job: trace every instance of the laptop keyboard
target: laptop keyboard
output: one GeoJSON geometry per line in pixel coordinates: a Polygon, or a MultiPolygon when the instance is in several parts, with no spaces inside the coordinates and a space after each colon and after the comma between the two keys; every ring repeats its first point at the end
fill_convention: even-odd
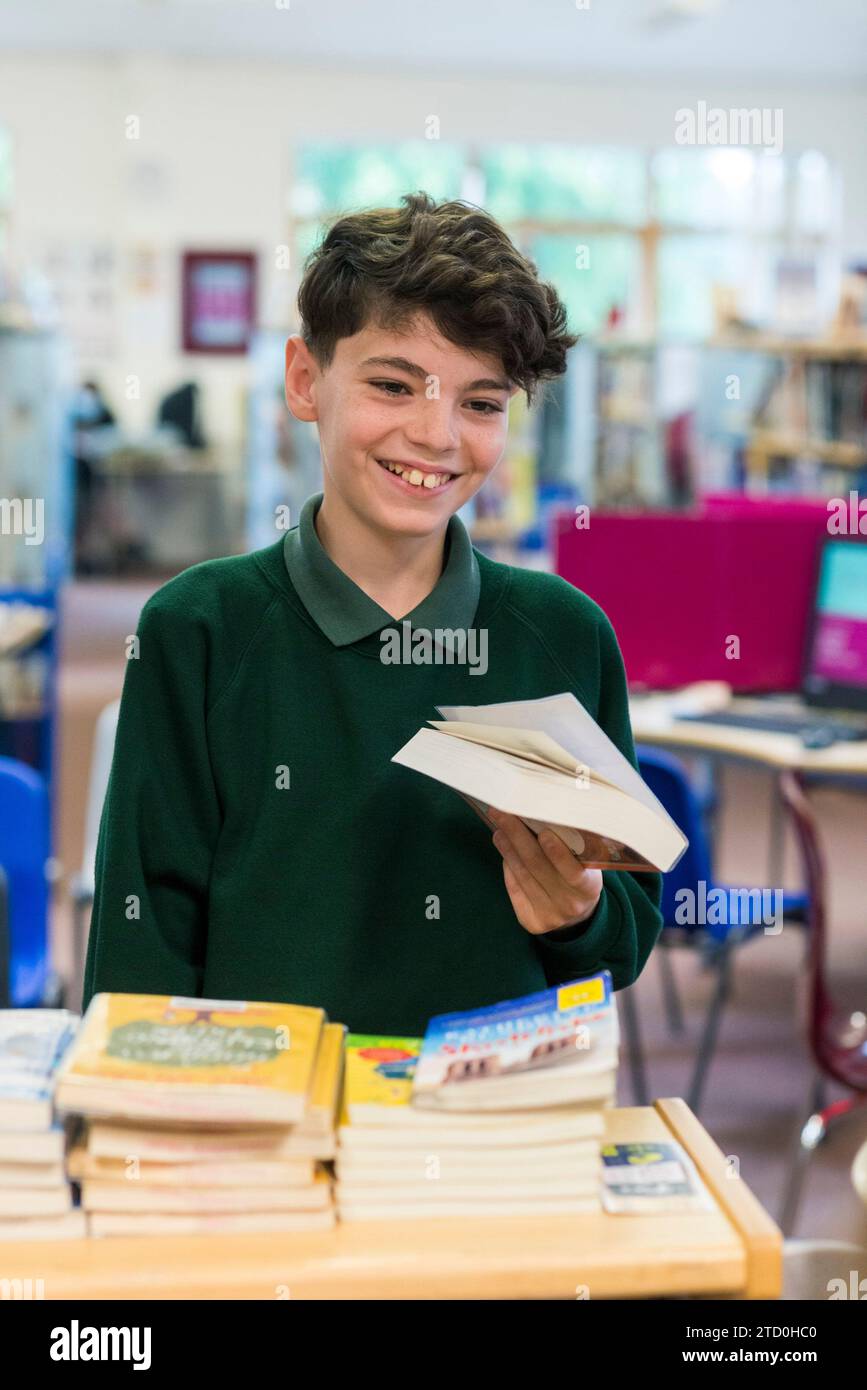
{"type": "Polygon", "coordinates": [[[832,718],[822,718],[816,714],[739,712],[720,711],[716,713],[682,714],[677,716],[678,720],[751,730],[784,733],[800,736],[815,732],[827,733],[828,739],[834,742],[867,740],[867,723],[855,724],[832,718]]]}

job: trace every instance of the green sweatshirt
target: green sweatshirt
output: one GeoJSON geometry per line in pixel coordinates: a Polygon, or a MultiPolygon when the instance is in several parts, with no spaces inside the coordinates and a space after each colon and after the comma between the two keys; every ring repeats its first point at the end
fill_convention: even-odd
{"type": "Polygon", "coordinates": [[[458,793],[389,760],[445,704],[487,704],[572,691],[634,765],[623,664],[612,627],[599,606],[559,577],[496,563],[475,551],[457,515],[447,525],[444,571],[432,593],[408,616],[413,629],[473,629],[487,639],[486,660],[456,664],[390,664],[382,661],[382,630],[402,627],[331,562],[315,531],[320,494],[306,501],[297,528],[258,552],[199,563],[164,585],[144,605],[126,672],[111,775],[101,820],[83,1005],[100,990],[315,1004],[356,1032],[419,1036],[432,1014],[494,1003],[608,968],[618,989],[636,980],[660,931],[660,875],[605,872],[601,899],[587,923],[534,937],[517,922],[504,882],[501,858],[485,825],[458,793]]]}

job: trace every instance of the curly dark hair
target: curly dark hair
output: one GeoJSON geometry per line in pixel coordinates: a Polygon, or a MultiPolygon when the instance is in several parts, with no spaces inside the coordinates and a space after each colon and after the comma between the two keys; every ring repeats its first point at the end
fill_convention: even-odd
{"type": "Polygon", "coordinates": [[[564,374],[567,351],[578,339],[567,330],[565,308],[553,286],[540,280],[534,263],[519,252],[500,225],[481,208],[459,201],[435,202],[427,193],[419,192],[403,196],[400,207],[368,210],[344,215],[334,222],[306,262],[298,297],[302,337],[323,367],[331,362],[338,339],[354,335],[370,322],[391,329],[404,328],[418,313],[428,314],[443,337],[458,346],[498,357],[508,378],[525,391],[529,403],[539,381],[564,374]]]}

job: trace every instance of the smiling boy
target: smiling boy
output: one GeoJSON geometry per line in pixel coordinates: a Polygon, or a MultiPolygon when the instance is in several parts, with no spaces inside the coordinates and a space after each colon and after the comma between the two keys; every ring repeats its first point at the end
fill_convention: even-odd
{"type": "Polygon", "coordinates": [[[456,793],[391,762],[392,755],[444,704],[484,704],[573,692],[634,765],[623,663],[611,625],[598,606],[559,577],[499,564],[476,552],[457,513],[483,485],[505,450],[510,396],[564,372],[570,336],[562,304],[495,222],[478,208],[406,196],[400,208],[360,213],[337,220],[307,264],[299,295],[302,331],[287,342],[285,392],[293,416],[318,425],[324,490],[304,503],[297,525],[261,551],[197,564],[162,587],[141,610],[139,655],[128,664],[109,789],[101,823],[84,999],[105,990],[289,1001],[320,1006],[354,1031],[416,1035],[432,1015],[518,996],[607,967],[619,989],[638,976],[659,933],[660,876],[585,870],[556,837],[534,837],[516,817],[498,816],[495,836],[456,793]],[[485,663],[384,659],[386,635],[394,630],[485,634],[485,663]]]}

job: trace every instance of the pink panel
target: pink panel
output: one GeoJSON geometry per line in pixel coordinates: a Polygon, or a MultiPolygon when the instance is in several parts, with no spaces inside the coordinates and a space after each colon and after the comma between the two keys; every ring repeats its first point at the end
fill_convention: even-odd
{"type": "Polygon", "coordinates": [[[701,679],[727,680],[736,690],[797,690],[818,547],[828,519],[824,503],[718,498],[708,499],[704,513],[592,513],[588,530],[575,530],[573,514],[558,515],[554,524],[555,570],[591,596],[607,612],[618,636],[630,684],[667,689],[701,679]],[[726,659],[726,641],[732,634],[740,638],[740,659],[726,659]]]}

